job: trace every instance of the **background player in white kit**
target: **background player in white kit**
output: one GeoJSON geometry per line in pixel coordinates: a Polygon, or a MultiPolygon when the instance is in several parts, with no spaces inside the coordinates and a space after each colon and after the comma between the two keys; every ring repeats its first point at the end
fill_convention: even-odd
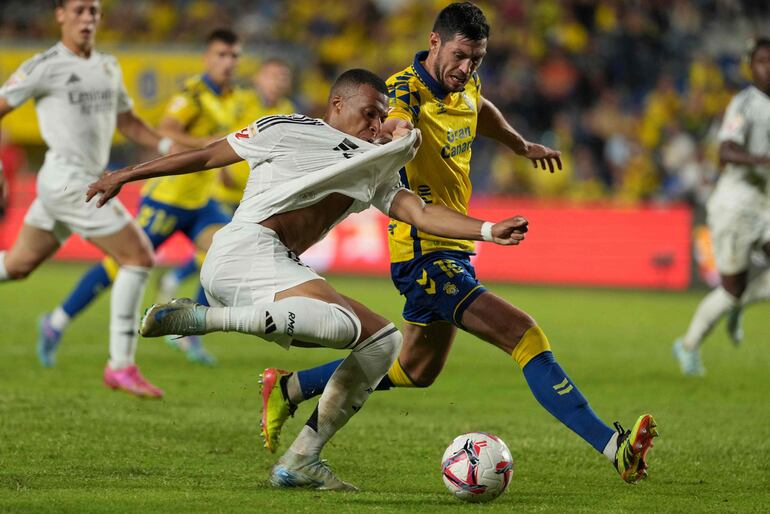
{"type": "Polygon", "coordinates": [[[97,210],[95,206],[83,203],[83,195],[89,182],[101,175],[108,161],[111,142],[116,126],[125,137],[141,145],[167,153],[172,140],[162,138],[135,115],[123,82],[121,69],[115,57],[94,51],[96,25],[102,16],[99,0],[59,0],[55,3],[55,17],[61,28],[61,41],[50,49],[26,61],[0,89],[0,119],[31,97],[35,100],[41,134],[48,147],[44,163],[37,177],[37,197],[29,209],[18,237],[10,250],[0,252],[0,281],[23,279],[54,253],[72,232],[79,234],[113,257],[121,265],[111,293],[109,360],[104,372],[104,385],[140,396],[161,397],[163,392],[143,378],[135,364],[137,313],[153,258],[150,242],[117,199],[111,201],[108,209],[97,210]]]}
{"type": "Polygon", "coordinates": [[[519,244],[527,229],[527,221],[519,216],[494,224],[475,220],[441,205],[428,205],[401,185],[398,170],[413,157],[419,142],[419,131],[402,128],[394,135],[397,139],[383,146],[372,144],[388,111],[387,87],[382,79],[365,70],[348,70],[333,84],[324,121],[299,115],[263,117],[243,130],[200,150],[192,150],[108,174],[88,188],[88,199],[100,193],[99,205],[115,195],[125,182],[163,175],[180,174],[229,165],[246,159],[251,169],[245,192],[231,223],[216,233],[200,274],[211,308],[183,299],[153,306],[145,315],[140,329],[145,336],[172,334],[194,335],[217,331],[235,331],[257,335],[285,347],[310,345],[352,350],[330,379],[313,414],[289,449],[272,470],[271,481],[275,486],[349,490],[355,488],[335,477],[319,457],[323,445],[359,409],[398,355],[402,337],[396,326],[353,300],[338,293],[297,257],[344,217],[373,205],[387,215],[440,236],[492,241],[506,245],[519,244]]]}
{"type": "Polygon", "coordinates": [[[737,94],[727,108],[718,137],[720,142],[719,154],[723,169],[715,189],[707,204],[708,218],[721,284],[701,301],[685,335],[674,343],[674,351],[683,373],[690,375],[703,375],[705,371],[700,360],[700,345],[713,327],[725,314],[729,314],[728,331],[734,342],[739,343],[743,336],[740,324],[740,312],[744,305],[770,298],[770,268],[748,282],[751,252],[760,248],[770,257],[770,38],[759,38],[752,41],[747,55],[752,73],[753,84],[737,94]]]}

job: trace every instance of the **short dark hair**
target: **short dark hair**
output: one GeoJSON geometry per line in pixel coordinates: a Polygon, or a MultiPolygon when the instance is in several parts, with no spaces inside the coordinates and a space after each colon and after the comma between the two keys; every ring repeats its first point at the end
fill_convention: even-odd
{"type": "Polygon", "coordinates": [[[234,45],[239,42],[239,38],[237,34],[233,31],[229,29],[225,28],[220,28],[212,31],[207,37],[205,42],[207,46],[215,41],[219,41],[229,45],[234,45]]]}
{"type": "Polygon", "coordinates": [[[380,77],[371,71],[364,69],[357,68],[345,71],[337,78],[331,88],[330,93],[332,96],[344,88],[355,87],[365,84],[370,86],[379,92],[387,96],[388,90],[385,81],[380,77]]]}
{"type": "Polygon", "coordinates": [[[438,33],[443,41],[448,41],[454,39],[455,35],[459,34],[463,37],[473,41],[479,41],[489,37],[489,25],[484,14],[480,8],[469,2],[463,2],[459,3],[453,3],[444,8],[438,15],[434,23],[432,31],[438,33]]]}
{"type": "Polygon", "coordinates": [[[762,36],[761,36],[750,39],[747,44],[747,50],[746,55],[750,63],[751,61],[758,50],[763,47],[767,47],[770,48],[770,38],[762,36]]]}

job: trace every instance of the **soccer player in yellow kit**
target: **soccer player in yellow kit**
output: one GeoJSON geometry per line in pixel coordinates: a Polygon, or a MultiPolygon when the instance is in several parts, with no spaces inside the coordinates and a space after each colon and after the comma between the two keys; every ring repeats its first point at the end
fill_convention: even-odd
{"type": "MultiPolygon", "coordinates": [[[[249,97],[233,86],[234,72],[241,51],[237,36],[230,30],[220,29],[212,32],[207,38],[204,59],[205,73],[188,79],[185,83],[182,91],[171,99],[159,127],[160,131],[184,146],[200,147],[234,129],[241,120],[249,97]]],[[[136,221],[149,238],[153,248],[157,248],[177,231],[184,233],[202,252],[209,248],[214,232],[230,221],[230,217],[211,196],[217,179],[217,172],[213,170],[206,173],[157,178],[148,181],[142,191],[136,221]]],[[[113,281],[117,267],[113,259],[105,258],[102,262],[87,271],[65,301],[52,312],[41,319],[38,341],[38,355],[43,366],[51,366],[63,332],[73,317],[82,311],[113,281]]],[[[215,359],[205,351],[199,338],[193,336],[172,342],[185,350],[189,359],[202,364],[214,364],[215,359]]],[[[199,290],[198,301],[205,301],[205,295],[199,290]]]]}
{"type": "MultiPolygon", "coordinates": [[[[279,58],[269,58],[262,62],[259,69],[253,78],[254,89],[242,91],[248,98],[246,110],[238,124],[238,128],[245,126],[257,119],[267,116],[294,113],[298,109],[288,96],[292,87],[292,71],[288,64],[279,58]]],[[[241,162],[223,169],[213,195],[220,205],[232,214],[238,206],[244,191],[250,170],[247,162],[241,162]]]]}
{"type": "MultiPolygon", "coordinates": [[[[599,419],[577,387],[557,363],[544,332],[529,315],[487,290],[476,278],[470,259],[475,246],[469,241],[430,236],[405,223],[392,220],[388,227],[392,280],[406,300],[404,308],[403,346],[398,358],[377,388],[381,390],[397,387],[426,387],[432,384],[444,366],[458,327],[502,349],[520,366],[534,396],[546,410],[608,458],[625,481],[635,482],[647,476],[646,455],[658,430],[651,415],[642,415],[628,432],[615,423],[616,431],[599,419]]],[[[466,214],[471,192],[469,176],[472,143],[477,133],[497,140],[544,169],[561,165],[558,152],[523,139],[505,120],[498,109],[482,95],[478,69],[485,54],[489,28],[481,9],[468,2],[451,4],[439,13],[429,38],[430,50],[416,54],[413,64],[388,79],[392,108],[382,132],[409,125],[421,129],[424,141],[415,158],[402,170],[402,182],[429,203],[441,204],[466,214]]],[[[340,361],[293,373],[268,367],[261,378],[263,402],[262,430],[267,448],[275,450],[281,426],[299,402],[320,393],[340,361]]],[[[490,228],[484,225],[482,234],[490,228]]]]}

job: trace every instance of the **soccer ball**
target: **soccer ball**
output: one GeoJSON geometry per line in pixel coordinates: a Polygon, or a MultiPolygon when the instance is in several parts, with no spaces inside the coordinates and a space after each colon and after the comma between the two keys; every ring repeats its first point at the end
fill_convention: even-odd
{"type": "Polygon", "coordinates": [[[513,464],[511,454],[507,446],[500,438],[488,433],[473,432],[461,435],[455,438],[445,451],[442,460],[442,479],[447,488],[456,498],[470,502],[488,502],[498,497],[508,488],[513,470],[513,464]]]}

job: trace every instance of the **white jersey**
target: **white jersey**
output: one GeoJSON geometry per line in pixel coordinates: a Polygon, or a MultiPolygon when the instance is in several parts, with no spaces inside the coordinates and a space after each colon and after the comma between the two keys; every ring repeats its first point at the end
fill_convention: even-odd
{"type": "Polygon", "coordinates": [[[372,205],[388,216],[393,197],[403,188],[398,171],[416,154],[413,145],[417,135],[415,130],[408,136],[381,146],[369,143],[333,128],[321,120],[295,114],[290,116],[270,116],[259,119],[248,127],[227,137],[227,141],[238,155],[248,162],[251,170],[242,200],[233,217],[234,222],[258,223],[276,214],[295,210],[315,204],[330,194],[339,193],[351,198],[355,201],[339,221],[351,213],[362,211],[372,205]]]}
{"type": "Polygon", "coordinates": [[[78,57],[60,42],[48,50],[35,56],[23,63],[0,89],[0,96],[4,97],[11,106],[16,107],[32,97],[35,101],[41,135],[49,149],[46,155],[46,162],[37,181],[50,185],[66,183],[68,179],[90,180],[99,176],[107,165],[111,143],[115,131],[117,114],[130,110],[132,103],[124,85],[120,66],[113,56],[93,51],[88,59],[78,57]]]}
{"type": "MultiPolygon", "coordinates": [[[[742,146],[748,153],[755,155],[770,155],[770,98],[754,86],[750,86],[738,93],[731,101],[726,110],[718,136],[719,143],[730,141],[742,146]]],[[[724,166],[716,187],[709,201],[709,209],[766,209],[770,194],[770,166],[752,166],[729,163],[724,166]]]]}

